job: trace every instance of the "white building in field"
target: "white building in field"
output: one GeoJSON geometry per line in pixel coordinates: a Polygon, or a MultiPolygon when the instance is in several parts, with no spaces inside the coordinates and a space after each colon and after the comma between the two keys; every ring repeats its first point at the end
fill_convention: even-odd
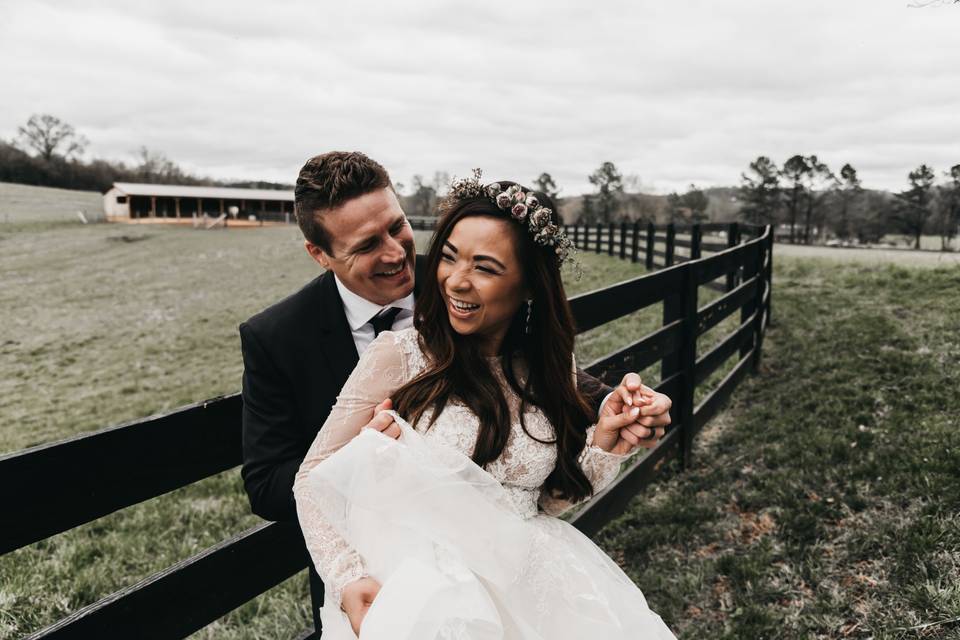
{"type": "Polygon", "coordinates": [[[116,182],[104,195],[104,213],[109,221],[173,221],[207,215],[215,218],[224,215],[234,219],[267,221],[293,221],[294,191],[237,188],[128,183],[116,182]]]}

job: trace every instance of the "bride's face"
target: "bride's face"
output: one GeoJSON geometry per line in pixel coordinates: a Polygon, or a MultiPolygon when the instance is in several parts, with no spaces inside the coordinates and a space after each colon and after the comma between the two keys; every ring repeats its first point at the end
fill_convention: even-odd
{"type": "Polygon", "coordinates": [[[485,337],[489,356],[496,354],[515,314],[526,298],[522,266],[519,261],[515,245],[515,232],[508,221],[482,216],[466,217],[455,224],[442,250],[442,255],[437,271],[438,282],[452,328],[461,335],[473,334],[485,337]]]}

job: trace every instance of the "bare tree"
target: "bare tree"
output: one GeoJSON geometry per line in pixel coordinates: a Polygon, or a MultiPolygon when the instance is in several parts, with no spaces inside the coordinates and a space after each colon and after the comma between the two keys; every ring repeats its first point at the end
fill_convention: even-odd
{"type": "Polygon", "coordinates": [[[411,205],[412,214],[418,216],[431,216],[436,215],[437,190],[429,184],[425,183],[421,175],[414,175],[411,182],[413,192],[409,198],[411,205]]]}
{"type": "Polygon", "coordinates": [[[58,156],[68,159],[82,154],[88,145],[88,141],[82,135],[78,135],[72,126],[49,114],[33,114],[25,125],[18,127],[19,137],[22,145],[33,150],[47,162],[58,156]]]}

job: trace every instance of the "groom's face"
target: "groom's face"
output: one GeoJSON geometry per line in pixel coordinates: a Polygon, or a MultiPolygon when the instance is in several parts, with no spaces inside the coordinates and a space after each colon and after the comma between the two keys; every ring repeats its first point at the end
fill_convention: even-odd
{"type": "Polygon", "coordinates": [[[413,232],[392,189],[386,188],[351,199],[338,207],[322,213],[320,220],[330,240],[330,252],[307,241],[306,247],[311,256],[323,267],[333,271],[344,285],[354,293],[376,304],[384,305],[405,297],[413,291],[415,251],[413,232]]]}

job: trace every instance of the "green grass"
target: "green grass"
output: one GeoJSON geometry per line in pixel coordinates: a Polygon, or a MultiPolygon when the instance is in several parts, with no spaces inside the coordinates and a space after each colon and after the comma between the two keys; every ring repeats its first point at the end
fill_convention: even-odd
{"type": "Polygon", "coordinates": [[[651,604],[683,638],[958,638],[960,625],[949,622],[914,631],[905,628],[960,617],[960,343],[960,268],[928,270],[782,259],[777,262],[774,295],[775,324],[768,334],[761,371],[736,392],[733,406],[715,420],[698,442],[694,467],[682,475],[673,468],[597,538],[642,586],[651,604]]]}
{"type": "Polygon", "coordinates": [[[93,191],[80,191],[0,182],[0,233],[13,229],[41,227],[63,222],[79,222],[78,211],[83,211],[88,220],[103,219],[103,199],[100,193],[93,191]]]}

